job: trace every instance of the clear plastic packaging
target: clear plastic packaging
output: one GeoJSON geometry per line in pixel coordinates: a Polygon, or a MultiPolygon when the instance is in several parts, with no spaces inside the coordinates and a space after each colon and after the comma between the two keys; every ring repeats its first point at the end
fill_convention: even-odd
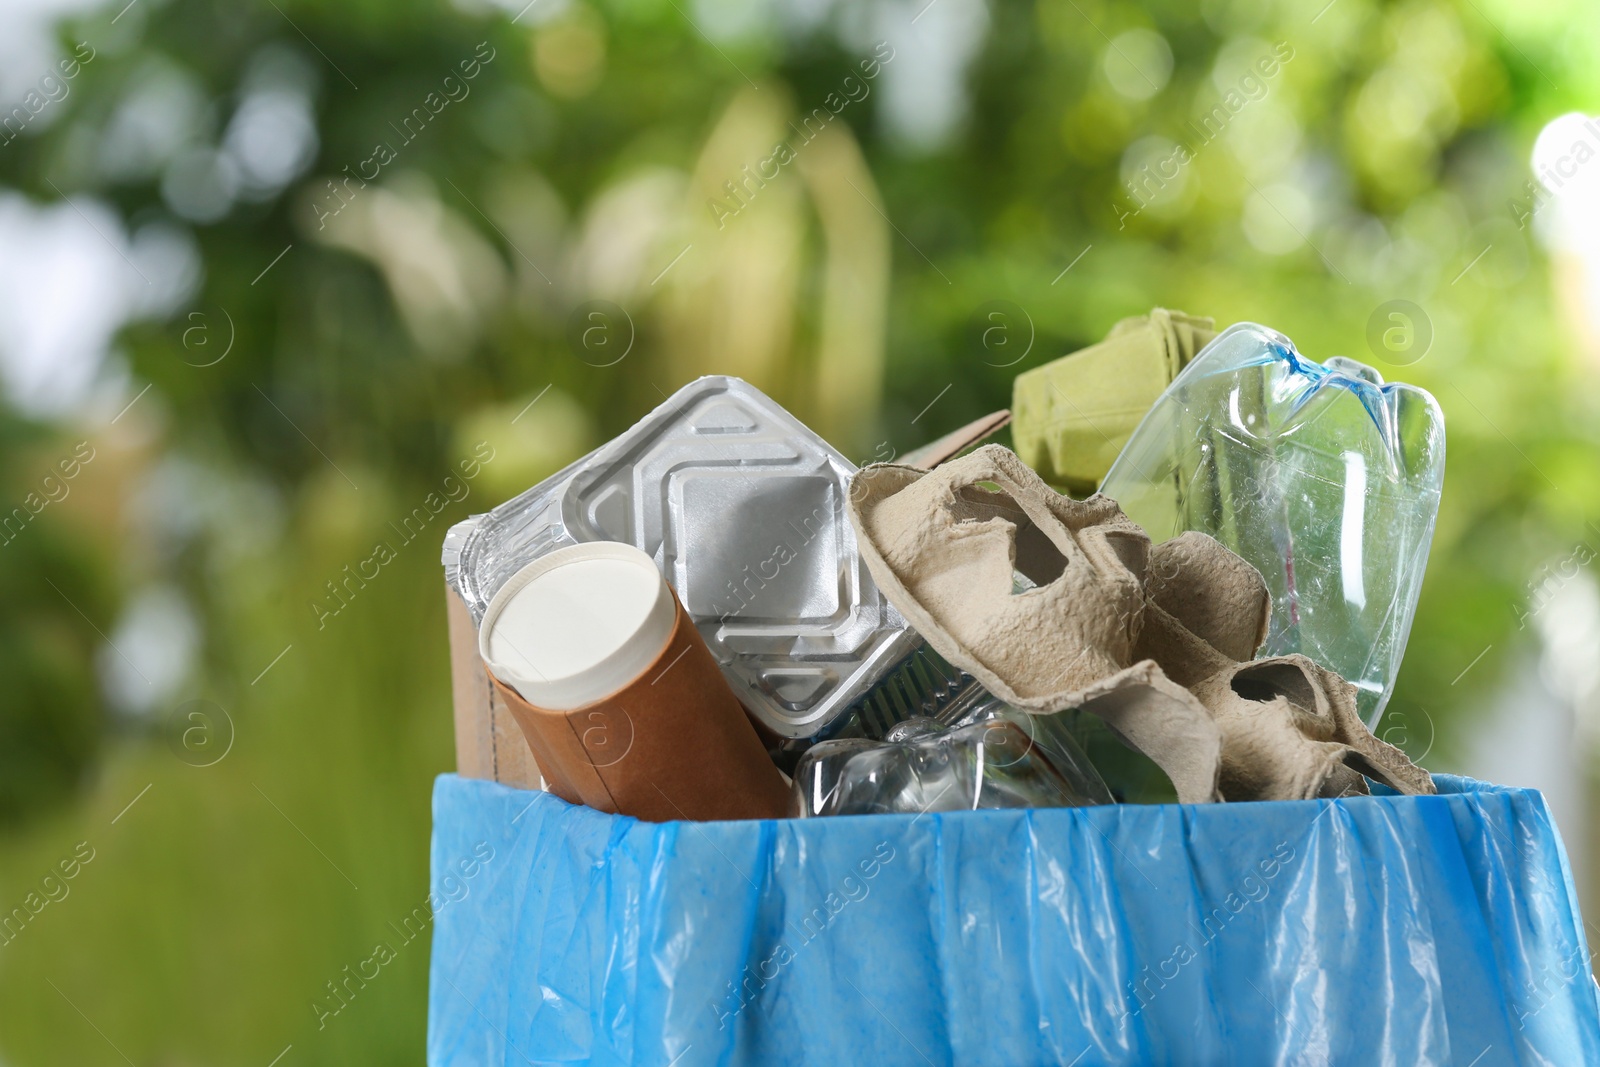
{"type": "Polygon", "coordinates": [[[1392,690],[1415,611],[1438,510],[1445,461],[1444,417],[1432,395],[1412,385],[1385,382],[1375,369],[1339,356],[1320,364],[1299,353],[1288,338],[1263,326],[1244,322],[1223,332],[1186,367],[1142,421],[1100,487],[1158,543],[1190,529],[1214,536],[1262,572],[1273,599],[1272,625],[1260,657],[1302,653],[1357,685],[1362,718],[1375,727],[1392,690]]]}
{"type": "Polygon", "coordinates": [[[948,727],[933,718],[918,716],[893,725],[883,740],[829,740],[811,747],[795,770],[792,813],[795,817],[936,812],[985,809],[1066,807],[1113,803],[1102,779],[1069,733],[1065,714],[1031,715],[986,695],[948,727]]]}

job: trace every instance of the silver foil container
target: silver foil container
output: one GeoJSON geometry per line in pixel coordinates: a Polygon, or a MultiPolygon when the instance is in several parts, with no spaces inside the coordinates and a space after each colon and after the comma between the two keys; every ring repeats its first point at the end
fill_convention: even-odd
{"type": "Polygon", "coordinates": [[[835,732],[874,686],[923,645],[920,638],[876,588],[859,554],[844,506],[853,464],[771,399],[738,378],[712,376],[688,384],[621,436],[492,511],[459,523],[446,534],[443,557],[447,580],[464,601],[476,623],[503,582],[532,559],[565,545],[598,540],[626,541],[651,555],[695,622],[739,698],[760,722],[784,739],[814,738],[835,732]]]}

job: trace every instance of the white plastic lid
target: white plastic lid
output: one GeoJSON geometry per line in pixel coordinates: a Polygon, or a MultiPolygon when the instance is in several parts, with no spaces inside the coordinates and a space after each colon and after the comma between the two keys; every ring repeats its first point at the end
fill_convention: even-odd
{"type": "Polygon", "coordinates": [[[510,578],[490,601],[479,630],[480,653],[494,674],[534,706],[555,711],[573,710],[618,692],[641,675],[666,647],[675,624],[676,606],[671,591],[651,558],[635,546],[614,542],[590,542],[558,550],[528,564],[510,578]]]}

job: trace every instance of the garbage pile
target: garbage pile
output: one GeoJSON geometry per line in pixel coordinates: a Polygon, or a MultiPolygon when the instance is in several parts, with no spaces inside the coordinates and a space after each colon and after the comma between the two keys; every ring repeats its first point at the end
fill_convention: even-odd
{"type": "Polygon", "coordinates": [[[1183,804],[1365,795],[1370,780],[1407,795],[1434,792],[1430,776],[1372,733],[1392,688],[1413,615],[1438,505],[1444,462],[1443,418],[1431,396],[1344,358],[1314,363],[1274,330],[1243,323],[1215,335],[1209,321],[1162,310],[1118,325],[1105,342],[1017,377],[1010,430],[1018,451],[979,442],[1008,421],[998,412],[896,463],[859,468],[748,383],[718,376],[691,382],[627,432],[519,497],[450,531],[446,575],[478,625],[478,649],[497,698],[515,717],[550,791],[569,801],[650,821],[796,817],[1110,804],[1126,790],[1102,775],[1079,741],[1090,719],[1162,771],[1183,804]]]}

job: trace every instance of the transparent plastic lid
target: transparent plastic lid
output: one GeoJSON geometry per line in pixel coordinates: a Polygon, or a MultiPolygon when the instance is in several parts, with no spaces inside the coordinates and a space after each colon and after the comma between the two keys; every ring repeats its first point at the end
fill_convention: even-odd
{"type": "Polygon", "coordinates": [[[1158,542],[1192,529],[1212,535],[1260,570],[1274,598],[1271,628],[1260,656],[1303,653],[1357,685],[1362,718],[1375,727],[1391,692],[1411,626],[1434,529],[1444,473],[1445,441],[1442,411],[1430,393],[1405,383],[1385,383],[1376,370],[1340,356],[1319,364],[1299,353],[1288,338],[1259,324],[1241,323],[1218,335],[1174,381],[1141,422],[1100,487],[1158,542]]]}

